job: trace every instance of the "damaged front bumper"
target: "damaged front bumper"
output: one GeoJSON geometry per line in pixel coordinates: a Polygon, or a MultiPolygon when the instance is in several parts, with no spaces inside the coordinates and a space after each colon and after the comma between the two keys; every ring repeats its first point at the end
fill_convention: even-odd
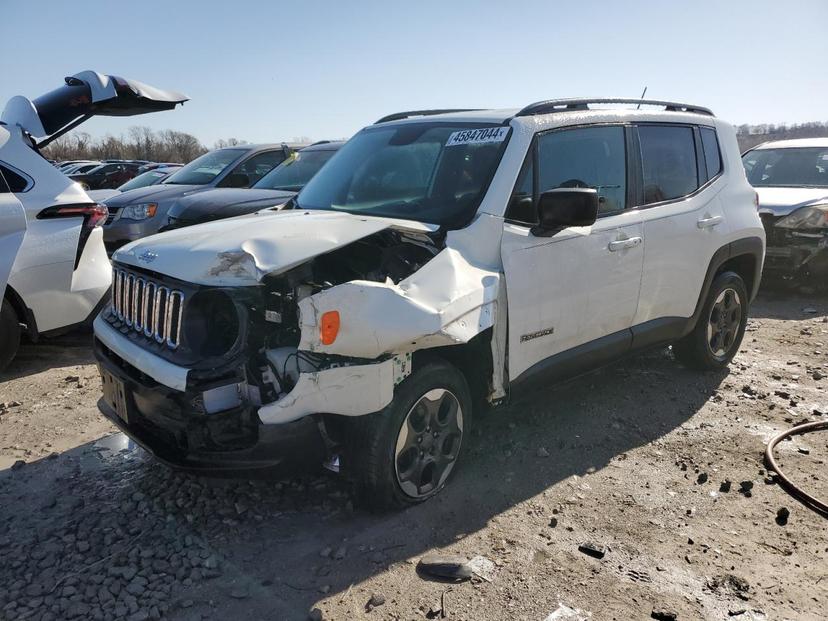
{"type": "Polygon", "coordinates": [[[114,382],[120,391],[121,398],[99,400],[99,408],[104,415],[140,445],[162,461],[177,468],[201,471],[246,471],[273,467],[285,462],[320,463],[324,457],[324,443],[315,414],[364,415],[381,410],[393,399],[394,386],[410,373],[411,355],[393,357],[375,363],[334,367],[310,373],[301,373],[293,389],[276,401],[260,406],[252,404],[245,394],[242,381],[239,377],[210,378],[198,377],[188,369],[177,366],[141,348],[100,317],[96,320],[94,351],[104,382],[114,382]],[[238,391],[224,409],[209,414],[208,395],[222,390],[226,396],[227,390],[238,391]]]}
{"type": "Polygon", "coordinates": [[[775,273],[782,276],[810,278],[823,278],[828,277],[828,235],[820,234],[816,235],[799,233],[795,231],[786,235],[784,239],[775,241],[779,245],[768,245],[766,251],[764,269],[767,273],[775,273]]]}

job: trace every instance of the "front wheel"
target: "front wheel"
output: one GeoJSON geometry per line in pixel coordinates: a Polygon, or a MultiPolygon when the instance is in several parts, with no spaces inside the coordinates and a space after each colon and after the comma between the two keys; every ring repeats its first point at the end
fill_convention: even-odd
{"type": "Polygon", "coordinates": [[[350,420],[342,469],[354,484],[359,501],[373,511],[400,508],[428,500],[442,489],[455,469],[464,440],[469,436],[472,416],[471,399],[467,382],[459,370],[445,361],[434,359],[417,369],[397,387],[393,401],[379,412],[350,420]]]}
{"type": "Polygon", "coordinates": [[[748,315],[748,296],[746,287],[742,278],[734,272],[724,272],[716,277],[712,284],[700,316],[693,331],[675,343],[672,347],[677,360],[689,367],[701,370],[711,370],[720,369],[728,365],[738,351],[745,331],[748,315]]]}

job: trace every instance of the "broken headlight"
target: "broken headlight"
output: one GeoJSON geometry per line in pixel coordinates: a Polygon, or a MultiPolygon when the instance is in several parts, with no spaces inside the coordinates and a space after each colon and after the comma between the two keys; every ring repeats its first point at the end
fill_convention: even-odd
{"type": "Polygon", "coordinates": [[[774,226],[787,229],[819,229],[828,228],[828,204],[823,205],[807,206],[796,210],[787,216],[778,221],[774,226]]]}
{"type": "Polygon", "coordinates": [[[182,324],[182,337],[188,348],[195,353],[204,357],[220,356],[226,353],[235,345],[240,333],[240,318],[235,302],[227,293],[219,289],[205,289],[194,294],[187,304],[184,312],[182,324]]]}

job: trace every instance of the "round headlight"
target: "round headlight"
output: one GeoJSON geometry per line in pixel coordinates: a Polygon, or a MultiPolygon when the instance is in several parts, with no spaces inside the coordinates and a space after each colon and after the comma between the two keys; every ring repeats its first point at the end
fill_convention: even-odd
{"type": "Polygon", "coordinates": [[[239,336],[240,324],[238,312],[232,298],[226,293],[215,288],[197,292],[186,304],[183,318],[182,337],[186,346],[194,352],[205,357],[219,356],[228,352],[236,342],[239,336]]]}

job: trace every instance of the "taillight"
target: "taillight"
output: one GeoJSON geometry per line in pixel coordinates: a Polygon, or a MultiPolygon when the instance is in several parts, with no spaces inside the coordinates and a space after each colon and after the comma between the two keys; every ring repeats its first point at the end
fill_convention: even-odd
{"type": "Polygon", "coordinates": [[[79,236],[78,247],[75,260],[74,267],[77,268],[87,241],[93,229],[103,224],[109,215],[106,206],[94,203],[57,205],[46,208],[38,213],[37,219],[77,218],[82,216],[83,222],[79,236]]]}
{"type": "Polygon", "coordinates": [[[86,204],[58,205],[47,208],[38,213],[37,218],[42,219],[77,217],[84,217],[84,227],[90,229],[94,228],[103,224],[108,216],[108,211],[106,207],[99,204],[92,203],[86,204]]]}

